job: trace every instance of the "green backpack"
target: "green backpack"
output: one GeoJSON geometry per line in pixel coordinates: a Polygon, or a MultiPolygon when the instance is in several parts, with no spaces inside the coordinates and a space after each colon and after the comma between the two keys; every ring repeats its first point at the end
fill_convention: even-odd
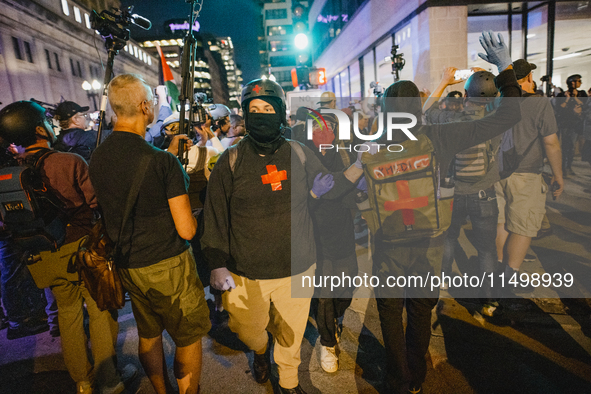
{"type": "Polygon", "coordinates": [[[384,240],[390,242],[402,242],[435,237],[443,233],[450,226],[453,200],[453,189],[440,188],[439,166],[436,160],[433,144],[429,138],[424,135],[418,135],[418,141],[408,140],[401,143],[404,151],[395,153],[385,150],[373,155],[364,152],[362,159],[368,190],[369,208],[361,212],[373,234],[377,234],[384,240]]]}

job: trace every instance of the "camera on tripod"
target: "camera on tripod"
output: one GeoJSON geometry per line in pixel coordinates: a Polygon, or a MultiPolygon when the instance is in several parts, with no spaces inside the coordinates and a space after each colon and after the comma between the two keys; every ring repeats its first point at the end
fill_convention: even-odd
{"type": "Polygon", "coordinates": [[[91,25],[92,29],[96,30],[105,39],[110,39],[118,43],[123,43],[123,47],[126,41],[128,41],[130,37],[130,32],[128,27],[132,24],[137,26],[145,30],[149,30],[151,27],[151,22],[147,19],[136,14],[132,14],[134,6],[130,6],[120,10],[115,8],[114,11],[103,10],[100,14],[93,10],[90,17],[91,25]]]}

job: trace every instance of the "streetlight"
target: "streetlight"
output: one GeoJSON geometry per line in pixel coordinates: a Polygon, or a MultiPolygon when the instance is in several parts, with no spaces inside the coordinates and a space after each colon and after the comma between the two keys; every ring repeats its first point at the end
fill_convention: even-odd
{"type": "Polygon", "coordinates": [[[101,83],[99,82],[95,79],[91,83],[85,80],[82,84],[82,88],[87,92],[87,96],[90,100],[91,97],[93,102],[95,112],[97,109],[98,111],[96,100],[97,95],[98,97],[98,93],[102,87],[101,83]]]}

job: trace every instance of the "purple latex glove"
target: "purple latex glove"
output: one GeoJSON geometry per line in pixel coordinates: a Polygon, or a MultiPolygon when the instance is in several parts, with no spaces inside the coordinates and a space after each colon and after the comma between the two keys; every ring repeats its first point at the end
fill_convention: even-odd
{"type": "Polygon", "coordinates": [[[327,174],[323,176],[320,172],[315,178],[313,186],[311,191],[318,198],[330,191],[334,185],[334,182],[332,174],[327,174]]]}
{"type": "Polygon", "coordinates": [[[227,268],[223,267],[222,268],[218,268],[211,271],[210,281],[210,285],[214,288],[221,291],[231,290],[236,288],[234,281],[231,274],[227,268]]]}
{"type": "Polygon", "coordinates": [[[361,190],[362,191],[366,192],[368,191],[367,184],[365,176],[362,176],[359,181],[357,185],[357,189],[361,190]]]}

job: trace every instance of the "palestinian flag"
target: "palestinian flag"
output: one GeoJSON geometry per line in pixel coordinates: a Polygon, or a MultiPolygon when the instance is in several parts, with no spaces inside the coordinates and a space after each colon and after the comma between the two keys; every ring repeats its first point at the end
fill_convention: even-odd
{"type": "Polygon", "coordinates": [[[178,97],[179,95],[179,91],[176,84],[172,73],[161,48],[159,44],[155,44],[159,54],[162,67],[161,84],[166,86],[168,90],[168,94],[171,98],[171,110],[176,111],[177,106],[179,103],[178,97]]]}

